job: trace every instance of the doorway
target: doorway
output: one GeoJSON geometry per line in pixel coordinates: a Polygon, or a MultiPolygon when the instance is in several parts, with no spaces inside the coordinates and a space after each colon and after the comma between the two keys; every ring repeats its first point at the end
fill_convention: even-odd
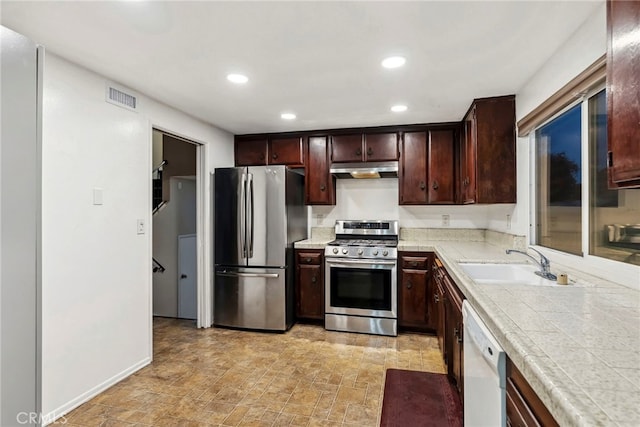
{"type": "Polygon", "coordinates": [[[153,302],[153,316],[190,319],[197,320],[198,306],[197,230],[198,166],[198,151],[200,144],[155,128],[153,132],[152,212],[153,302]]]}

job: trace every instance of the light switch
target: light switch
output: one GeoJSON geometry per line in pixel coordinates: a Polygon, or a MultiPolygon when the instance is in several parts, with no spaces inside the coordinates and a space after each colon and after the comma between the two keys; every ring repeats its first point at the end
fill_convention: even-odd
{"type": "Polygon", "coordinates": [[[145,223],[144,219],[138,219],[137,222],[137,234],[145,234],[145,223]]]}
{"type": "Polygon", "coordinates": [[[93,204],[96,205],[102,205],[103,203],[103,192],[102,188],[94,188],[93,191],[93,204]]]}

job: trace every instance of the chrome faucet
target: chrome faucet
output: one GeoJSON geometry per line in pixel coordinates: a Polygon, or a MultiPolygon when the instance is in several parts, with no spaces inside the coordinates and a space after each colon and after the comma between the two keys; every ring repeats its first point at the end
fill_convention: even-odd
{"type": "Polygon", "coordinates": [[[541,269],[540,271],[536,271],[535,274],[549,280],[557,281],[557,275],[550,273],[550,261],[542,253],[535,249],[531,247],[527,248],[537,253],[540,257],[540,262],[535,258],[527,253],[526,251],[522,251],[513,249],[507,249],[505,254],[519,253],[528,257],[534,261],[541,269]]]}

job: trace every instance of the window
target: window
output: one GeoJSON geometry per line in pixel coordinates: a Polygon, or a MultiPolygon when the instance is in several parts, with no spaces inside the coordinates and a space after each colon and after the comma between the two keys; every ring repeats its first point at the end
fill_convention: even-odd
{"type": "Polygon", "coordinates": [[[636,265],[640,265],[640,189],[632,189],[612,190],[608,189],[607,168],[607,118],[606,95],[604,90],[589,98],[589,151],[590,155],[589,188],[589,253],[593,255],[636,265]]]}
{"type": "Polygon", "coordinates": [[[575,254],[582,255],[582,228],[581,224],[582,214],[581,179],[581,104],[578,104],[536,130],[536,163],[538,168],[537,179],[537,216],[536,239],[539,245],[575,254]]]}
{"type": "Polygon", "coordinates": [[[535,136],[535,210],[535,244],[571,254],[589,257],[594,256],[640,266],[640,189],[610,190],[607,186],[607,118],[605,89],[597,91],[592,91],[582,100],[566,109],[551,120],[536,129],[535,136]]]}

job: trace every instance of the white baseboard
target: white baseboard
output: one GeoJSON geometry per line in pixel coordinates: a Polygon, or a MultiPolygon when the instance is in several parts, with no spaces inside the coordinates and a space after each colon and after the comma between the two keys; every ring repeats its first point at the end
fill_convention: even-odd
{"type": "Polygon", "coordinates": [[[42,416],[43,426],[51,424],[57,419],[67,414],[82,404],[88,401],[105,390],[119,382],[152,362],[152,357],[148,357],[103,382],[77,397],[46,414],[42,416]]]}

